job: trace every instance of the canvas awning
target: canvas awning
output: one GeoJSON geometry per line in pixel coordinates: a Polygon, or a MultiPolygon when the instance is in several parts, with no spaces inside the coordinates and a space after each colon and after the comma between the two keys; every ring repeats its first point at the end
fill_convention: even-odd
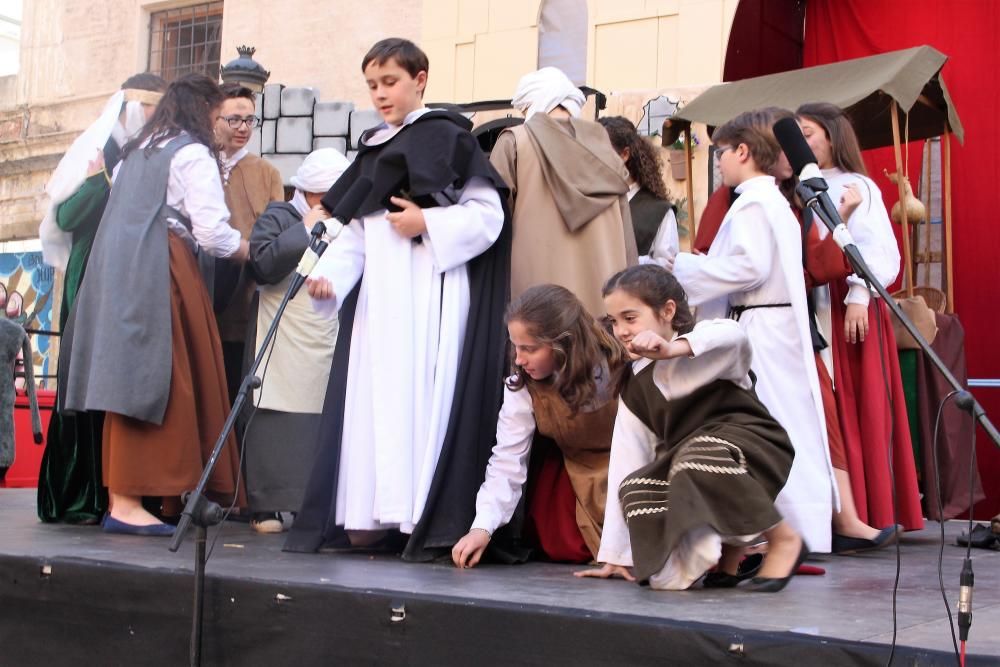
{"type": "MultiPolygon", "coordinates": [[[[891,117],[892,101],[896,101],[902,113],[908,114],[908,136],[911,141],[942,135],[946,124],[960,141],[964,140],[963,128],[940,73],[948,57],[927,45],[903,50],[717,85],[709,89],[686,105],[673,116],[671,121],[699,122],[715,128],[745,111],[770,106],[783,107],[793,111],[801,104],[813,102],[828,102],[843,108],[851,119],[863,149],[894,145],[891,117]]],[[[900,116],[900,127],[906,127],[906,116],[900,116]]]]}

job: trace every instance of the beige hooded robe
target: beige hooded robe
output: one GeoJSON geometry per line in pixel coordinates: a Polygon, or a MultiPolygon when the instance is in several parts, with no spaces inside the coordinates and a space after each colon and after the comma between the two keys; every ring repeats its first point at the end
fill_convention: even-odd
{"type": "Polygon", "coordinates": [[[601,291],[604,282],[615,273],[638,262],[627,197],[626,167],[612,146],[605,130],[598,123],[577,119],[558,119],[537,112],[522,125],[506,130],[500,135],[491,155],[491,162],[510,187],[510,204],[513,215],[513,238],[511,268],[511,298],[515,299],[527,288],[537,284],[554,283],[570,289],[596,318],[605,315],[601,291]]]}

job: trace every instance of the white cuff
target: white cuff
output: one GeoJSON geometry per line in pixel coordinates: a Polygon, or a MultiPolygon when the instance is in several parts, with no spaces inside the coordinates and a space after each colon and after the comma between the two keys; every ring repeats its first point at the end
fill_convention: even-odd
{"type": "Polygon", "coordinates": [[[866,285],[856,283],[850,280],[848,293],[844,301],[844,305],[857,304],[867,307],[870,302],[872,296],[872,292],[866,285]]]}
{"type": "Polygon", "coordinates": [[[495,518],[481,513],[477,513],[476,517],[470,529],[478,529],[486,531],[491,537],[498,527],[500,522],[495,518]]]}

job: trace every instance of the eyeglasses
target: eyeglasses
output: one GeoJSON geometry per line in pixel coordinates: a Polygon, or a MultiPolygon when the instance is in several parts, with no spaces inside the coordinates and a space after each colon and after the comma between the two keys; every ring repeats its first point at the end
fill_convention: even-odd
{"type": "Polygon", "coordinates": [[[725,146],[714,149],[714,156],[716,160],[721,159],[722,155],[728,150],[733,150],[737,147],[731,146],[725,146]]]}
{"type": "Polygon", "coordinates": [[[224,117],[220,116],[216,119],[221,119],[226,121],[230,129],[237,130],[244,124],[250,129],[256,128],[260,123],[260,118],[256,116],[252,116],[242,117],[234,115],[224,117]]]}

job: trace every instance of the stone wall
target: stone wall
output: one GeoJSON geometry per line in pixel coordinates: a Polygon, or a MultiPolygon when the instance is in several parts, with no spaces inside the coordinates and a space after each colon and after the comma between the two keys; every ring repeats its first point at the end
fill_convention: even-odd
{"type": "Polygon", "coordinates": [[[362,132],[380,123],[381,119],[377,111],[370,109],[359,110],[349,101],[321,101],[318,88],[302,87],[287,87],[280,84],[266,85],[263,93],[257,97],[257,115],[264,120],[251,139],[249,150],[265,158],[278,168],[286,186],[308,153],[319,148],[333,147],[353,160],[362,132]]]}

